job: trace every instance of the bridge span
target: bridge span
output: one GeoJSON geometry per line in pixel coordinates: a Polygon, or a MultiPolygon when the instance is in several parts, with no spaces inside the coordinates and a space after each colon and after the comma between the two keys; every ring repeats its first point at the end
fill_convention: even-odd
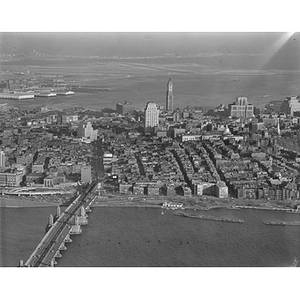
{"type": "Polygon", "coordinates": [[[80,225],[86,225],[88,222],[88,218],[86,213],[91,212],[91,206],[96,196],[95,191],[97,187],[97,182],[92,182],[84,193],[80,194],[66,209],[64,212],[60,213],[60,207],[58,207],[56,215],[54,218],[50,215],[48,224],[46,228],[46,233],[36,248],[28,259],[25,264],[20,260],[20,267],[26,266],[27,267],[44,267],[55,266],[56,262],[56,258],[63,256],[60,252],[67,249],[65,244],[72,241],[70,236],[74,234],[81,234],[82,230],[80,225]]]}

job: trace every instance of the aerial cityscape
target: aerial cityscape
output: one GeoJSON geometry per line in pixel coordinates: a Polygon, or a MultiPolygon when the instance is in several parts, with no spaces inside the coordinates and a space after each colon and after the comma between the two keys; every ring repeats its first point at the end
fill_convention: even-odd
{"type": "Polygon", "coordinates": [[[299,33],[173,33],[90,34],[44,33],[0,33],[0,64],[0,200],[1,220],[0,267],[98,267],[125,266],[148,267],[156,266],[201,267],[298,267],[300,256],[300,97],[299,33]],[[122,45],[128,37],[132,48],[122,45]],[[97,43],[98,53],[93,47],[97,43]]]}

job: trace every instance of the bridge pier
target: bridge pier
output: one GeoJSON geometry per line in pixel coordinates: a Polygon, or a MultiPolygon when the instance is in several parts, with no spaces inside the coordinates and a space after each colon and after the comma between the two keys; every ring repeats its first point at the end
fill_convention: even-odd
{"type": "Polygon", "coordinates": [[[57,263],[55,259],[56,258],[52,258],[50,262],[50,267],[55,267],[55,266],[57,263]]]}
{"type": "Polygon", "coordinates": [[[61,258],[62,256],[59,250],[55,253],[54,257],[57,258],[61,258]]]}
{"type": "Polygon", "coordinates": [[[80,225],[76,225],[72,226],[72,227],[69,233],[71,235],[78,235],[82,233],[82,230],[80,225]]]}
{"type": "Polygon", "coordinates": [[[85,209],[86,213],[91,213],[92,211],[91,207],[90,206],[89,204],[85,209]]]}
{"type": "Polygon", "coordinates": [[[20,260],[19,265],[19,267],[24,267],[24,263],[23,260],[20,260]]]}
{"type": "Polygon", "coordinates": [[[56,214],[54,218],[54,223],[61,215],[61,211],[60,206],[57,206],[57,210],[56,214]]]}
{"type": "Polygon", "coordinates": [[[49,216],[48,224],[47,224],[45,229],[45,233],[47,233],[53,225],[54,221],[53,220],[53,216],[51,213],[49,216]]]}
{"type": "Polygon", "coordinates": [[[86,211],[84,207],[85,206],[81,206],[79,215],[78,216],[78,224],[81,225],[87,225],[88,223],[88,217],[86,213],[86,211]]]}
{"type": "Polygon", "coordinates": [[[65,237],[64,242],[72,243],[70,242],[72,242],[72,239],[71,239],[69,234],[65,237]]]}
{"type": "Polygon", "coordinates": [[[75,221],[75,223],[71,228],[69,232],[70,235],[74,235],[81,234],[82,232],[81,225],[80,227],[79,220],[79,216],[77,215],[75,215],[74,223],[75,221]]]}
{"type": "Polygon", "coordinates": [[[65,242],[64,242],[60,245],[59,250],[63,251],[61,250],[67,250],[67,247],[65,246],[65,242]]]}

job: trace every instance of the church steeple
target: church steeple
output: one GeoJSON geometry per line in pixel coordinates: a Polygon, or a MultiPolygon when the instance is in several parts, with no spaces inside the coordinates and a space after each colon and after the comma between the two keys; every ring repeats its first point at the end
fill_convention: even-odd
{"type": "Polygon", "coordinates": [[[280,127],[280,123],[278,119],[277,126],[277,132],[279,136],[281,134],[280,127]]]}

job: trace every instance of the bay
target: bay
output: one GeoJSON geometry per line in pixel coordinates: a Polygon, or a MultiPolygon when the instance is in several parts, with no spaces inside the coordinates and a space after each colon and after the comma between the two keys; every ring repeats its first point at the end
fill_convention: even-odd
{"type": "Polygon", "coordinates": [[[77,93],[73,96],[69,97],[60,96],[51,98],[36,98],[32,100],[24,100],[20,101],[14,100],[0,99],[0,103],[6,103],[10,106],[19,107],[26,107],[47,106],[54,109],[63,109],[68,107],[81,106],[92,109],[115,108],[116,103],[125,100],[132,103],[137,109],[144,109],[148,101],[152,100],[161,105],[165,105],[165,100],[168,78],[172,78],[174,93],[174,107],[199,106],[216,106],[222,103],[226,105],[233,102],[237,96],[247,96],[250,103],[262,109],[271,100],[282,101],[288,96],[299,94],[299,87],[300,73],[296,70],[279,70],[265,69],[253,60],[253,56],[237,57],[222,59],[222,64],[219,57],[185,58],[169,59],[165,58],[155,59],[116,60],[86,59],[67,59],[51,58],[37,59],[33,58],[2,63],[3,70],[9,70],[13,72],[24,72],[28,70],[33,74],[44,74],[64,76],[65,81],[73,85],[90,85],[110,88],[110,91],[103,91],[96,93],[77,93]]]}

